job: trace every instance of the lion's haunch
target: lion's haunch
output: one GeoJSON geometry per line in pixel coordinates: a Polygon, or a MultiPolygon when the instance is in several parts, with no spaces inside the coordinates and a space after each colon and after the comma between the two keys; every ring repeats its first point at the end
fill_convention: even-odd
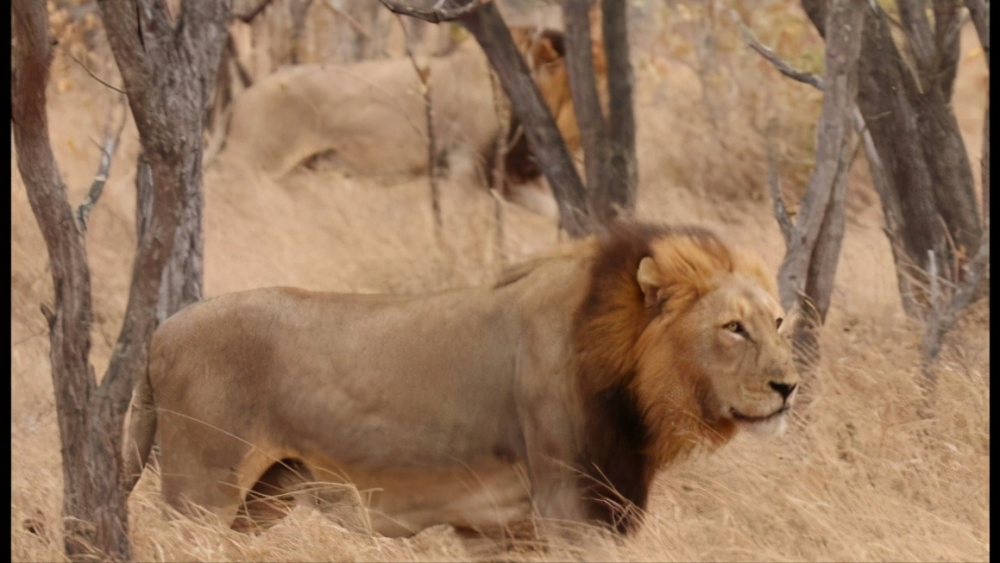
{"type": "Polygon", "coordinates": [[[167,320],[154,335],[148,371],[136,388],[126,459],[130,472],[140,473],[156,433],[161,449],[162,489],[167,502],[183,510],[201,506],[239,529],[272,523],[298,498],[334,502],[350,483],[363,491],[372,528],[385,535],[404,536],[439,523],[486,531],[532,515],[574,521],[596,521],[627,532],[644,506],[655,471],[699,445],[719,446],[741,426],[774,433],[782,430],[797,380],[787,340],[778,331],[780,314],[771,278],[753,255],[729,248],[701,229],[621,225],[605,240],[590,240],[515,268],[492,286],[416,296],[365,296],[273,288],[226,295],[197,303],[167,320]]]}

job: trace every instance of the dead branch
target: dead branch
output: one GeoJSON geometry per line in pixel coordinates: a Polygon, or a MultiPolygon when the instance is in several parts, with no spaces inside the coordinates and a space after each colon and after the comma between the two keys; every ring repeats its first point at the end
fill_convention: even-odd
{"type": "Polygon", "coordinates": [[[439,23],[454,20],[473,13],[492,0],[470,0],[465,4],[452,7],[443,7],[449,0],[438,0],[431,9],[417,9],[396,0],[377,0],[394,13],[414,17],[432,23],[439,23]]]}
{"type": "Polygon", "coordinates": [[[110,84],[96,75],[76,57],[67,51],[67,55],[83,69],[91,78],[108,88],[121,94],[125,94],[125,91],[110,84]]]}
{"type": "Polygon", "coordinates": [[[747,45],[763,56],[769,62],[780,72],[784,75],[795,80],[812,86],[819,90],[823,90],[823,79],[813,74],[796,70],[788,63],[782,59],[771,49],[763,45],[745,23],[735,10],[730,10],[732,20],[739,26],[743,38],[747,45]]]}
{"type": "Polygon", "coordinates": [[[82,230],[86,232],[87,224],[87,218],[91,209],[97,202],[102,193],[107,180],[111,164],[127,120],[127,106],[123,96],[121,100],[122,115],[120,124],[113,136],[106,130],[104,142],[100,147],[101,157],[98,170],[84,202],[77,208],[77,219],[82,230]]]}
{"type": "Polygon", "coordinates": [[[233,14],[234,17],[244,22],[249,24],[271,4],[272,0],[262,0],[257,6],[242,14],[233,14]]]}
{"type": "Polygon", "coordinates": [[[430,89],[431,68],[429,64],[427,69],[421,69],[417,61],[411,45],[411,39],[401,16],[396,14],[404,35],[406,53],[421,84],[421,93],[424,100],[428,147],[428,177],[431,190],[431,198],[435,232],[440,240],[442,221],[440,205],[440,193],[437,179],[436,168],[437,155],[433,108],[430,89]]]}
{"type": "Polygon", "coordinates": [[[772,136],[775,123],[773,119],[768,125],[765,140],[768,168],[767,182],[772,198],[775,216],[780,228],[787,249],[790,245],[794,226],[786,204],[780,188],[772,136]]]}
{"type": "Polygon", "coordinates": [[[936,383],[935,365],[942,347],[943,336],[954,326],[959,316],[969,305],[975,296],[983,277],[989,266],[989,226],[984,232],[978,251],[968,265],[969,276],[954,291],[950,300],[942,299],[934,252],[930,251],[928,272],[931,298],[922,343],[924,353],[922,371],[926,381],[932,389],[936,383]]]}

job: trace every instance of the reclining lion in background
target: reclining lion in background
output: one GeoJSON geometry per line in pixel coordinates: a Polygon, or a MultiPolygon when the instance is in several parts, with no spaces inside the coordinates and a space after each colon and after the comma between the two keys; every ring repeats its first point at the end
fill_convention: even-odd
{"type": "Polygon", "coordinates": [[[636,526],[656,471],[701,445],[719,447],[741,427],[776,435],[784,430],[798,380],[771,277],[755,254],[727,247],[706,230],[621,224],[606,238],[579,242],[567,250],[514,268],[492,286],[410,296],[319,293],[289,288],[261,289],[221,296],[192,305],[165,321],[153,337],[147,374],[139,380],[134,396],[126,457],[126,473],[138,479],[156,433],[161,448],[162,492],[168,503],[190,513],[195,505],[216,514],[226,524],[265,523],[280,513],[295,482],[353,484],[372,495],[367,503],[372,529],[386,536],[408,536],[437,523],[483,531],[531,516],[594,522],[625,532],[636,526]]]}
{"type": "MultiPolygon", "coordinates": [[[[409,58],[366,61],[351,65],[307,64],[283,68],[253,85],[234,100],[224,152],[246,164],[258,166],[273,176],[282,176],[316,155],[328,157],[344,172],[365,175],[425,174],[428,167],[428,141],[422,85],[409,58]]],[[[481,171],[491,170],[501,125],[497,111],[488,60],[474,39],[466,38],[448,55],[430,58],[421,71],[429,73],[438,164],[454,167],[460,159],[470,160],[481,171]]],[[[581,144],[570,92],[562,32],[525,27],[511,29],[516,44],[525,56],[535,80],[570,150],[577,151],[581,144]]],[[[541,175],[523,140],[516,141],[511,158],[506,159],[507,175],[517,184],[504,196],[549,216],[558,216],[552,196],[521,192],[546,188],[520,185],[541,175]]],[[[602,81],[606,73],[602,44],[595,42],[596,70],[602,81]]]]}

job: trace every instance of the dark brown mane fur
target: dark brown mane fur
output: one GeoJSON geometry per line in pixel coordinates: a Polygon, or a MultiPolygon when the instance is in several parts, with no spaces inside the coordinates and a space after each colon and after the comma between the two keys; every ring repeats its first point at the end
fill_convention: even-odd
{"type": "Polygon", "coordinates": [[[585,458],[580,460],[584,490],[590,518],[605,523],[623,533],[634,529],[647,503],[649,488],[658,464],[657,459],[647,453],[656,444],[631,384],[636,375],[638,357],[637,344],[644,328],[665,309],[683,308],[698,296],[683,294],[688,288],[676,288],[681,293],[648,307],[636,276],[640,261],[653,253],[652,242],[677,237],[691,241],[725,268],[732,269],[732,262],[725,246],[709,231],[695,227],[669,227],[634,224],[617,224],[601,243],[592,267],[587,296],[574,321],[574,341],[579,364],[578,371],[587,422],[585,458]]]}

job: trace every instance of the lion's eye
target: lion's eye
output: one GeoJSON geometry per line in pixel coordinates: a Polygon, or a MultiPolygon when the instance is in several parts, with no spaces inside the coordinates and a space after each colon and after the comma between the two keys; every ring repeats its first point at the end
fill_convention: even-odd
{"type": "Polygon", "coordinates": [[[741,323],[737,321],[733,321],[724,325],[725,329],[737,334],[741,335],[745,335],[746,331],[741,323]]]}
{"type": "Polygon", "coordinates": [[[784,319],[779,317],[779,318],[776,319],[776,329],[780,329],[781,326],[784,319]]]}

